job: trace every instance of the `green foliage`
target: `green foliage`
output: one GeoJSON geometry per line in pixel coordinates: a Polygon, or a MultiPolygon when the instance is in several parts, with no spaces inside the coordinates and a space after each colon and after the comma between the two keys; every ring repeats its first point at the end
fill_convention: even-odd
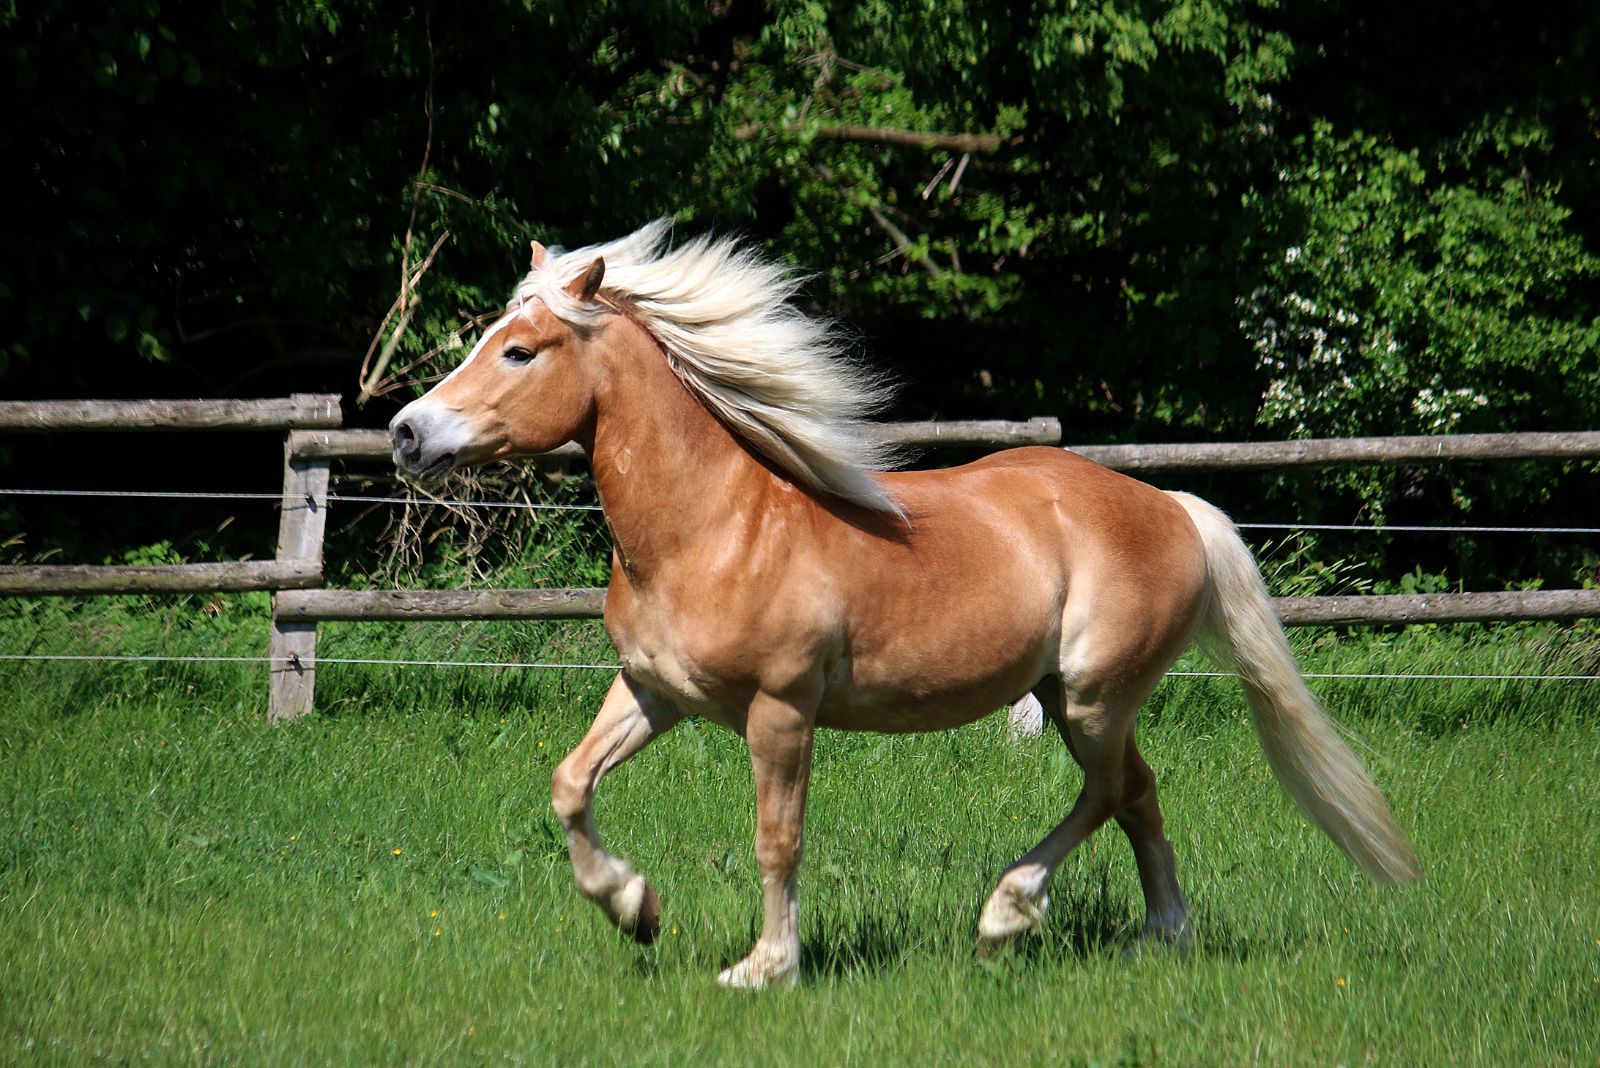
{"type": "MultiPolygon", "coordinates": [[[[692,228],[738,229],[815,276],[808,298],[856,326],[871,357],[906,381],[899,415],[1060,415],[1072,441],[1588,428],[1600,403],[1600,184],[1595,133],[1600,13],[1576,7],[1530,16],[1480,0],[1440,21],[1419,5],[1352,11],[1339,4],[1220,0],[1071,2],[780,0],[764,8],[676,1],[502,2],[478,9],[300,2],[177,8],[123,0],[87,12],[59,2],[14,9],[2,25],[15,108],[0,144],[17,161],[19,218],[0,262],[0,370],[8,395],[272,393],[354,385],[369,353],[392,356],[379,381],[399,399],[458,359],[477,315],[495,308],[524,264],[527,239],[570,244],[613,236],[661,214],[692,228]]],[[[1314,518],[1404,512],[1426,519],[1573,507],[1586,472],[1328,475],[1304,495],[1285,482],[1222,503],[1314,518]]],[[[1499,549],[1457,559],[1496,580],[1527,575],[1515,551],[1499,549]]],[[[1564,574],[1580,562],[1564,551],[1540,566],[1564,574]]]]}
{"type": "Polygon", "coordinates": [[[1600,404],[1600,376],[1592,373],[1600,345],[1600,320],[1579,296],[1600,274],[1600,260],[1568,226],[1572,213],[1553,194],[1509,175],[1479,171],[1464,183],[1452,177],[1444,160],[1426,166],[1417,150],[1402,150],[1368,135],[1339,136],[1323,121],[1302,145],[1305,159],[1282,189],[1295,239],[1267,240],[1284,251],[1244,306],[1244,325],[1270,378],[1262,413],[1262,423],[1291,437],[1454,432],[1517,425],[1583,426],[1600,404]]]}

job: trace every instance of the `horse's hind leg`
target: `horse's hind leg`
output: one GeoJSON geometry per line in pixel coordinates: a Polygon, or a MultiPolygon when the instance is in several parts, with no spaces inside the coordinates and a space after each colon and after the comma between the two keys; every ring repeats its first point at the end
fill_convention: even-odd
{"type": "Polygon", "coordinates": [[[579,891],[600,907],[616,925],[642,943],[650,943],[658,931],[660,905],[655,893],[627,861],[606,851],[592,819],[592,799],[600,779],[682,718],[678,708],[619,673],[584,739],[558,766],[552,776],[552,805],[565,830],[570,857],[579,891]]]}
{"type": "Polygon", "coordinates": [[[1021,933],[1038,929],[1048,902],[1046,891],[1048,880],[1066,856],[1099,827],[1126,807],[1127,755],[1134,714],[1142,700],[1132,703],[1118,699],[1089,702],[1056,697],[1047,683],[1036,691],[1047,716],[1059,725],[1071,751],[1084,770],[1084,784],[1069,814],[1052,832],[1004,873],[981,913],[978,932],[984,947],[1000,947],[1021,933]]]}
{"type": "Polygon", "coordinates": [[[1176,862],[1171,845],[1164,836],[1154,774],[1142,757],[1130,732],[1127,740],[1124,763],[1126,804],[1114,816],[1130,841],[1141,881],[1146,908],[1143,938],[1170,942],[1182,946],[1187,940],[1189,932],[1187,903],[1177,881],[1176,862]]]}

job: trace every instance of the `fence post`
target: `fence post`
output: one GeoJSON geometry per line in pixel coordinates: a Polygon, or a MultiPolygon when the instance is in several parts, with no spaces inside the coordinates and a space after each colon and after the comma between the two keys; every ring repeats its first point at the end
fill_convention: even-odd
{"type": "MultiPolygon", "coordinates": [[[[312,560],[321,570],[331,463],[327,458],[302,458],[295,455],[292,432],[285,439],[284,483],[277,548],[277,560],[312,560]]],[[[314,706],[317,624],[313,621],[295,621],[279,617],[279,592],[274,592],[270,646],[268,722],[278,722],[310,712],[314,706]]]]}

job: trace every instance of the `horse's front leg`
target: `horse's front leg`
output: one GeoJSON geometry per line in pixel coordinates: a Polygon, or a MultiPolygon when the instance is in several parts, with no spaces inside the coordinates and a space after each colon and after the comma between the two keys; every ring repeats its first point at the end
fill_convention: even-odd
{"type": "Polygon", "coordinates": [[[803,820],[811,764],[816,698],[758,694],[749,710],[744,730],[752,761],[757,799],[756,855],[763,887],[764,917],[760,937],[748,956],[719,974],[719,982],[728,987],[756,989],[777,983],[793,984],[797,978],[800,952],[796,875],[803,851],[803,820]]]}
{"type": "Polygon", "coordinates": [[[599,782],[605,774],[643,749],[648,743],[678,722],[682,714],[674,705],[619,673],[584,739],[556,768],[552,778],[552,805],[565,830],[569,853],[580,893],[598,905],[617,926],[643,944],[651,943],[658,931],[660,905],[656,894],[627,861],[608,853],[604,847],[593,824],[591,803],[599,782]]]}

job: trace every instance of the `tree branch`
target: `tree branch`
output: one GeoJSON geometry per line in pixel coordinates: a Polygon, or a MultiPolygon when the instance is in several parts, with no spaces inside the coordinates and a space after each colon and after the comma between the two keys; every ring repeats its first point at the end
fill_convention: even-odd
{"type": "Polygon", "coordinates": [[[357,399],[358,407],[362,407],[374,396],[387,370],[388,366],[417,306],[410,298],[412,292],[432,263],[440,249],[452,234],[447,230],[440,235],[423,261],[408,275],[403,275],[401,292],[374,337],[362,364],[364,369],[370,365],[372,370],[363,377],[357,399]],[[395,324],[374,363],[372,357],[391,320],[395,324]]]}
{"type": "Polygon", "coordinates": [[[867,210],[877,225],[895,242],[898,252],[919,265],[934,278],[939,278],[944,272],[930,255],[916,248],[911,239],[898,227],[872,202],[864,199],[859,201],[867,210]]]}
{"type": "MultiPolygon", "coordinates": [[[[931,131],[917,131],[888,127],[851,124],[820,124],[811,128],[812,135],[819,140],[891,144],[928,150],[939,149],[969,153],[991,153],[1015,141],[996,134],[931,131]]],[[[735,136],[742,140],[752,140],[764,133],[764,128],[753,123],[740,125],[735,131],[735,136]]],[[[781,131],[788,133],[802,133],[807,128],[800,124],[786,124],[781,131]]]]}
{"type": "Polygon", "coordinates": [[[817,125],[813,133],[816,139],[894,144],[904,146],[965,152],[988,153],[996,151],[1008,142],[999,135],[986,133],[936,132],[914,131],[888,127],[845,124],[817,125]]]}

